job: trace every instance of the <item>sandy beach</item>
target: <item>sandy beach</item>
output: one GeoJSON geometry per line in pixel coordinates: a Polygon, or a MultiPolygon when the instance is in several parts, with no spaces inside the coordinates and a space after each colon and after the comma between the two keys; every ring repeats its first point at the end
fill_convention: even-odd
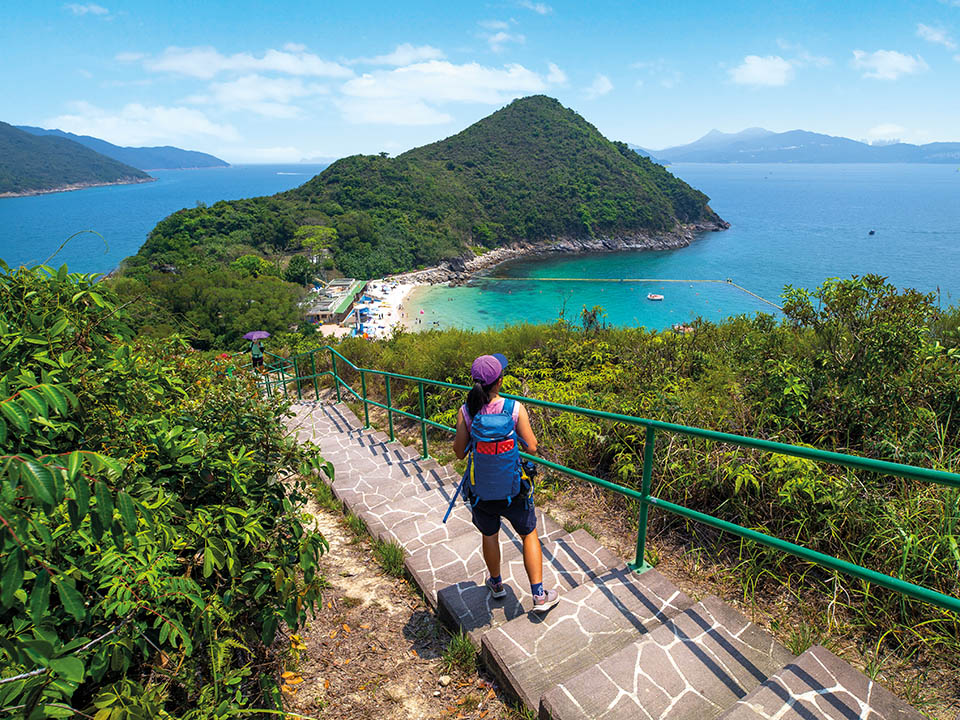
{"type": "Polygon", "coordinates": [[[369,308],[369,319],[364,324],[364,332],[368,337],[376,339],[385,339],[391,337],[396,326],[404,326],[405,316],[410,314],[407,298],[418,284],[407,282],[400,282],[389,279],[372,280],[368,284],[364,295],[372,299],[368,302],[358,302],[357,308],[369,308]]]}

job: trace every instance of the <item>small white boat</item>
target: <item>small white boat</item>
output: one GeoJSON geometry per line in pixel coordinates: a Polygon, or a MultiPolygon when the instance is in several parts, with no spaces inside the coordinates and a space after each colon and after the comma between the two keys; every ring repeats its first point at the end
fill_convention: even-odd
{"type": "Polygon", "coordinates": [[[661,294],[660,294],[651,293],[647,295],[647,299],[651,301],[662,301],[665,297],[661,294]]]}

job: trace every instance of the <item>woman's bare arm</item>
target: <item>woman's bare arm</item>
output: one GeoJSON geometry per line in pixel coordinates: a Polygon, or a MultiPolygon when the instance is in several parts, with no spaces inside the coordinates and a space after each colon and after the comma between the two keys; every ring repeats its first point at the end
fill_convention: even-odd
{"type": "Polygon", "coordinates": [[[463,415],[462,409],[458,411],[457,420],[456,433],[453,445],[454,453],[458,459],[463,459],[466,455],[466,451],[470,436],[463,415]]]}

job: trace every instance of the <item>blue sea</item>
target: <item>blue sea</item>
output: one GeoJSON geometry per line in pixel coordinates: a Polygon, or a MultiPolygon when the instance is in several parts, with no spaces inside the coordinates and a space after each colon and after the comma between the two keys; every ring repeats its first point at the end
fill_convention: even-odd
{"type": "Polygon", "coordinates": [[[603,306],[608,323],[662,329],[700,317],[713,321],[744,313],[768,312],[775,315],[785,286],[816,288],[827,278],[879,273],[898,286],[938,293],[943,305],[960,302],[960,171],[953,166],[908,164],[792,165],[676,164],[668,169],[711,197],[711,207],[732,226],[728,231],[703,234],[686,249],[537,258],[500,265],[491,274],[514,278],[482,280],[468,287],[420,289],[405,303],[423,322],[416,329],[435,327],[494,327],[523,321],[550,322],[562,314],[577,323],[583,307],[603,306]],[[607,283],[543,281],[536,278],[613,278],[607,283]],[[728,279],[770,302],[763,302],[724,281],[728,279]],[[654,279],[643,283],[619,282],[623,278],[654,279]],[[664,295],[663,301],[646,300],[650,293],[664,295]],[[717,284],[694,281],[721,280],[717,284]]]}
{"type": "Polygon", "coordinates": [[[122,260],[138,251],[150,230],[163,218],[180,209],[206,203],[272,194],[299,186],[324,169],[327,165],[251,165],[185,170],[157,170],[149,172],[157,181],[143,184],[109,186],[20,198],[0,198],[0,257],[11,266],[43,262],[70,236],[79,232],[49,263],[57,267],[65,262],[72,271],[106,273],[117,267],[122,260]]]}
{"type": "MultiPolygon", "coordinates": [[[[704,234],[687,248],[658,252],[627,252],[518,261],[498,267],[493,273],[510,279],[485,279],[467,288],[422,288],[405,305],[424,321],[420,327],[488,327],[523,321],[550,322],[562,313],[576,321],[583,307],[603,306],[609,323],[662,328],[700,316],[713,320],[742,313],[775,312],[774,307],[726,283],[703,283],[695,281],[728,279],[776,305],[785,285],[815,288],[826,278],[878,272],[899,286],[939,293],[943,305],[960,301],[960,171],[946,165],[739,165],[677,164],[668,169],[711,197],[711,206],[732,225],[729,231],[704,234]],[[611,282],[560,282],[535,278],[600,278],[611,282]],[[663,294],[663,302],[647,301],[647,293],[663,294]],[[619,282],[626,278],[651,279],[655,282],[619,282]]],[[[157,182],[142,185],[114,186],[26,198],[0,199],[0,255],[9,265],[43,261],[72,233],[90,228],[104,237],[86,234],[73,239],[51,263],[83,271],[108,272],[139,248],[151,228],[162,218],[180,208],[229,199],[269,194],[301,185],[324,167],[252,165],[220,169],[156,171],[157,182]]]]}

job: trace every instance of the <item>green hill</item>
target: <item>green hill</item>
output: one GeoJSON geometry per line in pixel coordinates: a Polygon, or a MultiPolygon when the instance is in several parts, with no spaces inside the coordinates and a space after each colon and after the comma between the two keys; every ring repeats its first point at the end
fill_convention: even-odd
{"type": "Polygon", "coordinates": [[[229,163],[209,154],[170,146],[148,147],[128,147],[118,146],[98,138],[66,132],[56,129],[46,129],[29,126],[17,126],[17,128],[36,136],[53,136],[66,138],[121,162],[146,171],[161,169],[178,169],[214,167],[229,167],[229,163]]]}
{"type": "Polygon", "coordinates": [[[218,203],[212,207],[183,210],[158,223],[138,255],[128,260],[127,269],[134,272],[159,264],[182,266],[223,263],[245,253],[297,249],[297,229],[305,225],[298,238],[318,227],[332,228],[330,249],[338,269],[348,275],[371,277],[433,264],[469,252],[472,246],[495,247],[517,241],[548,241],[559,238],[609,237],[672,232],[682,224],[696,223],[709,227],[727,226],[708,206],[708,197],[622,144],[609,141],[576,113],[545,96],[521,98],[456,135],[398,156],[355,156],[342,159],[299,188],[267,198],[218,203]]]}
{"type": "Polygon", "coordinates": [[[18,129],[6,123],[0,122],[0,196],[47,192],[79,186],[151,181],[150,176],[145,172],[107,157],[68,139],[52,136],[36,136],[18,129]]]}

